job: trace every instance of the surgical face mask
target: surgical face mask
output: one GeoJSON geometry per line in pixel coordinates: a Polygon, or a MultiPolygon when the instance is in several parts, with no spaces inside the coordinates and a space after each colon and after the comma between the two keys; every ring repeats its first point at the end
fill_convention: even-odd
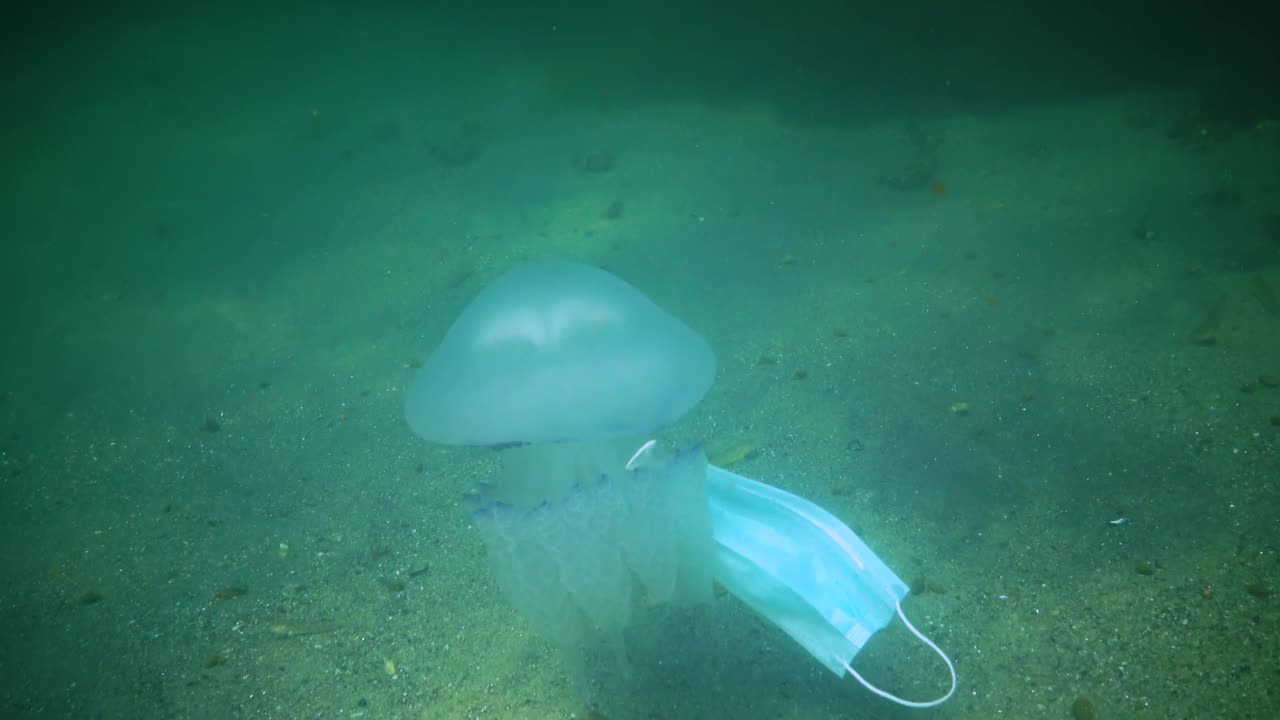
{"type": "Polygon", "coordinates": [[[815,504],[784,491],[710,465],[707,472],[713,540],[713,574],[720,583],[741,600],[782,629],[839,678],[847,672],[875,694],[908,707],[933,707],[949,699],[957,687],[953,664],[937,646],[913,627],[902,612],[900,603],[910,589],[843,523],[815,504]],[[927,702],[908,701],[873,686],[850,666],[853,658],[875,632],[885,627],[897,613],[909,630],[944,659],[951,676],[951,688],[942,698],[927,702]]]}

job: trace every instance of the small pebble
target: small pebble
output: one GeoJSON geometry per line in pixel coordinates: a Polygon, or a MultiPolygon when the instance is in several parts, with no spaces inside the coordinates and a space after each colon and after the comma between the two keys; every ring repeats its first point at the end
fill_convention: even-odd
{"type": "Polygon", "coordinates": [[[1071,707],[1072,717],[1076,720],[1095,720],[1097,716],[1094,706],[1091,700],[1084,696],[1079,696],[1073,703],[1071,707]]]}

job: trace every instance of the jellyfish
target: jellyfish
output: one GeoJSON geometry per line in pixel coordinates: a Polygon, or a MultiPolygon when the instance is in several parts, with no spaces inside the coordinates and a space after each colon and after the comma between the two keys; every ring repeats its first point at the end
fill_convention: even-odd
{"type": "Polygon", "coordinates": [[[697,449],[663,455],[648,440],[655,431],[679,419],[701,399],[715,379],[715,356],[705,340],[629,284],[601,269],[576,262],[551,260],[526,263],[497,278],[464,309],[411,383],[406,396],[405,415],[414,433],[439,444],[493,447],[500,455],[500,471],[469,496],[474,521],[503,595],[541,636],[566,649],[603,636],[626,669],[622,632],[629,624],[639,596],[651,604],[704,601],[712,595],[712,550],[705,456],[697,449]]]}

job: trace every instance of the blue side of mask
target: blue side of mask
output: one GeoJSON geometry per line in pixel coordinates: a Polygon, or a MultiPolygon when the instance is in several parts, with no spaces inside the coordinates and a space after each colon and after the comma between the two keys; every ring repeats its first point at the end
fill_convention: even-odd
{"type": "Polygon", "coordinates": [[[844,523],[813,503],[779,489],[711,465],[707,471],[714,550],[713,574],[726,589],[785,631],[838,677],[843,677],[849,663],[875,632],[887,626],[897,612],[897,604],[910,590],[844,523]]]}

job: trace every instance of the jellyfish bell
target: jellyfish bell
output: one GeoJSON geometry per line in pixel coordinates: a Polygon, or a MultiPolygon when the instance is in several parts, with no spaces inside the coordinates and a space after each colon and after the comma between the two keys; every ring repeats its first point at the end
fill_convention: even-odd
{"type": "Polygon", "coordinates": [[[497,278],[465,308],[417,374],[406,395],[405,415],[415,433],[435,443],[499,448],[502,468],[497,477],[470,495],[473,517],[504,595],[545,638],[568,647],[597,632],[607,637],[625,666],[620,634],[630,621],[638,583],[650,602],[707,600],[711,595],[711,542],[705,456],[698,449],[658,458],[650,446],[639,463],[635,455],[653,432],[679,419],[701,399],[715,378],[715,356],[704,339],[630,285],[606,271],[580,263],[556,260],[526,263],[497,278]]]}
{"type": "Polygon", "coordinates": [[[708,344],[696,332],[657,306],[638,290],[604,270],[575,262],[554,260],[527,263],[498,278],[466,307],[414,379],[406,398],[406,416],[413,431],[432,442],[455,445],[503,446],[518,443],[541,444],[649,434],[681,417],[701,399],[715,378],[715,358],[708,344]]]}

